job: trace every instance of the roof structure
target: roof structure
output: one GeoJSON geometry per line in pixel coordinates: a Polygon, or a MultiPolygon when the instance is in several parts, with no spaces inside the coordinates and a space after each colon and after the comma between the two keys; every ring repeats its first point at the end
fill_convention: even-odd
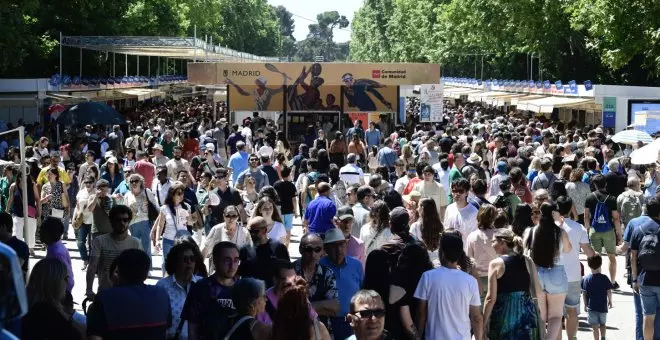
{"type": "Polygon", "coordinates": [[[280,61],[278,57],[265,57],[237,51],[224,47],[211,44],[201,39],[186,37],[161,37],[139,36],[62,36],[62,46],[106,52],[140,56],[148,56],[165,57],[190,60],[205,61],[248,62],[280,61]]]}

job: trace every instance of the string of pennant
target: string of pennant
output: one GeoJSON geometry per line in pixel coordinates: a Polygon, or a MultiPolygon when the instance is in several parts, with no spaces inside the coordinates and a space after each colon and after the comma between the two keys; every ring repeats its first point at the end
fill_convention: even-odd
{"type": "Polygon", "coordinates": [[[93,86],[100,85],[127,84],[157,82],[170,82],[183,81],[187,80],[187,75],[165,75],[146,77],[148,76],[132,76],[110,77],[97,77],[89,78],[85,77],[81,78],[77,76],[72,77],[64,74],[61,78],[59,74],[54,74],[49,80],[49,84],[52,86],[67,85],[82,85],[86,86],[91,85],[93,86]]]}
{"type": "MultiPolygon", "coordinates": [[[[500,86],[507,87],[526,88],[551,89],[552,87],[550,80],[540,81],[512,80],[496,79],[484,80],[484,81],[472,78],[443,77],[442,79],[446,82],[450,82],[462,84],[475,85],[480,85],[484,84],[488,86],[500,86]]],[[[576,81],[574,80],[569,81],[567,85],[564,85],[560,79],[554,83],[556,89],[561,90],[566,87],[572,90],[576,90],[578,85],[576,81]]],[[[583,82],[586,91],[591,91],[593,88],[593,84],[589,79],[583,82]]]]}

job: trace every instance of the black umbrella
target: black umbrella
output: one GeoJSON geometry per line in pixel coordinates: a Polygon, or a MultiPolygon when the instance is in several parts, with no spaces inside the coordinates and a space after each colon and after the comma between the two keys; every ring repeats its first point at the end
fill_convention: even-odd
{"type": "Polygon", "coordinates": [[[123,125],[127,123],[124,117],[113,108],[102,102],[84,102],[70,107],[59,116],[57,120],[57,124],[66,125],[123,125]]]}

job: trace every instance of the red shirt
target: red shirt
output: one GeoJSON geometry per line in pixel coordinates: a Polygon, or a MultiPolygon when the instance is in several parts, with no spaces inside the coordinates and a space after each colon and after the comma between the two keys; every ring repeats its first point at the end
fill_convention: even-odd
{"type": "Polygon", "coordinates": [[[155,166],[151,163],[144,160],[140,160],[135,163],[134,167],[134,171],[144,177],[145,187],[150,189],[152,186],[152,182],[154,179],[156,174],[156,170],[155,166]]]}

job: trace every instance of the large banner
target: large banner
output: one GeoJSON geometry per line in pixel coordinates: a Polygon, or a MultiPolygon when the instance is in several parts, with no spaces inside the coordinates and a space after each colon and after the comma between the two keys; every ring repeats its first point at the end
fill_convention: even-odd
{"type": "Polygon", "coordinates": [[[439,82],[440,74],[439,64],[420,64],[410,63],[388,64],[334,63],[188,63],[188,79],[190,83],[203,85],[226,84],[230,87],[229,100],[232,110],[281,111],[283,106],[281,100],[285,100],[289,111],[340,110],[341,96],[343,89],[344,111],[363,111],[396,112],[398,108],[397,86],[439,82]],[[277,100],[278,95],[284,99],[277,100]]]}
{"type": "Polygon", "coordinates": [[[441,122],[443,119],[443,105],[444,93],[442,84],[423,84],[421,87],[420,99],[421,103],[420,110],[420,122],[441,122]]]}

